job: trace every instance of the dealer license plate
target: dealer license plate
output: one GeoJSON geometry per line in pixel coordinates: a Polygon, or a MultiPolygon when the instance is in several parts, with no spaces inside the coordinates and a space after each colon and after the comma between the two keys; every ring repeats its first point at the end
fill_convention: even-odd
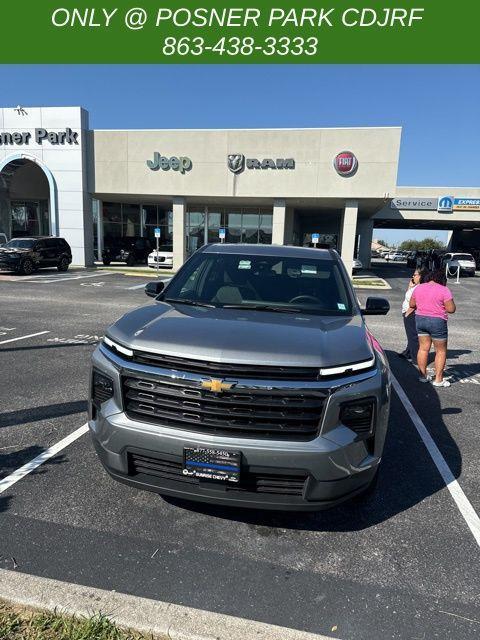
{"type": "Polygon", "coordinates": [[[238,483],[240,479],[241,452],[235,452],[215,449],[203,448],[186,448],[184,450],[184,461],[183,474],[188,476],[215,481],[238,483]]]}

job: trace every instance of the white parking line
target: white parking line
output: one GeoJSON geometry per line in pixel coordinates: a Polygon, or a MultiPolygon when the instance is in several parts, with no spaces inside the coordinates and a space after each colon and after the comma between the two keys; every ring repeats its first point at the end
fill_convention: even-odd
{"type": "Polygon", "coordinates": [[[393,386],[406,411],[417,430],[432,459],[444,481],[446,486],[473,535],[478,545],[480,546],[480,519],[459,484],[423,422],[411,403],[405,392],[393,374],[391,374],[393,386]]]}
{"type": "Polygon", "coordinates": [[[38,332],[36,333],[18,337],[0,341],[0,345],[26,339],[33,337],[50,333],[50,331],[41,331],[43,332],[38,332]]]}
{"type": "Polygon", "coordinates": [[[32,283],[34,282],[44,284],[54,283],[57,282],[77,280],[82,279],[91,278],[110,275],[114,275],[114,272],[110,272],[102,271],[104,272],[93,274],[88,275],[70,276],[65,276],[60,278],[40,280],[35,279],[29,280],[24,280],[22,281],[32,283]]]}
{"type": "Polygon", "coordinates": [[[125,288],[128,290],[134,290],[143,288],[149,283],[143,283],[139,285],[135,285],[130,287],[125,288]]]}
{"type": "Polygon", "coordinates": [[[37,468],[46,461],[56,455],[62,450],[86,433],[88,430],[88,424],[85,424],[57,443],[48,448],[41,454],[15,471],[11,474],[0,481],[0,494],[7,490],[13,485],[37,468]]]}

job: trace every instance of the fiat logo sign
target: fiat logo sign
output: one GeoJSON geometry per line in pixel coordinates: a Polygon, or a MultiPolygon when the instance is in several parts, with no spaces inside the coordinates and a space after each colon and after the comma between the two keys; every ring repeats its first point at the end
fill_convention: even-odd
{"type": "Polygon", "coordinates": [[[334,167],[337,172],[340,176],[347,177],[354,175],[356,173],[358,166],[358,161],[356,157],[352,152],[348,151],[343,151],[337,155],[334,160],[334,167]]]}

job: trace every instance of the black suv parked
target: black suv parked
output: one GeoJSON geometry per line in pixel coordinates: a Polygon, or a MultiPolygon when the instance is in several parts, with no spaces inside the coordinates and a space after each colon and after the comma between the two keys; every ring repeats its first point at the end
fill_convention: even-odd
{"type": "Polygon", "coordinates": [[[148,256],[154,248],[149,238],[139,237],[125,237],[127,238],[111,239],[112,240],[105,239],[105,246],[102,252],[102,256],[103,264],[107,266],[113,261],[120,262],[126,262],[128,266],[132,266],[139,262],[146,263],[148,256]]]}
{"type": "Polygon", "coordinates": [[[54,237],[36,237],[32,238],[14,238],[0,248],[0,269],[21,273],[28,275],[40,268],[51,267],[55,266],[60,271],[67,271],[72,261],[71,249],[67,242],[62,238],[54,237]]]}

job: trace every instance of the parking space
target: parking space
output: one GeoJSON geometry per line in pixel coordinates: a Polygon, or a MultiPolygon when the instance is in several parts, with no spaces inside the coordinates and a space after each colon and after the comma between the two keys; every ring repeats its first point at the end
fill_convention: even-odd
{"type": "MultiPolygon", "coordinates": [[[[395,393],[378,492],[362,503],[351,503],[317,514],[283,514],[202,506],[167,499],[115,483],[103,470],[86,435],[81,435],[40,467],[0,493],[0,567],[158,599],[320,633],[346,640],[364,638],[453,638],[460,640],[477,636],[480,625],[480,574],[477,541],[423,442],[409,412],[395,393]]],[[[83,279],[32,276],[28,279],[0,281],[0,354],[2,370],[0,424],[0,480],[86,423],[86,390],[90,354],[110,323],[132,308],[152,302],[143,294],[144,278],[82,271],[83,279]]],[[[393,287],[379,294],[390,299],[391,314],[369,319],[368,325],[387,351],[392,370],[477,515],[480,511],[479,453],[480,383],[480,279],[466,279],[452,286],[459,312],[451,319],[448,369],[453,385],[437,392],[432,386],[418,384],[414,368],[395,355],[405,347],[400,305],[410,272],[402,264],[381,264],[374,270],[393,287]]],[[[359,290],[360,300],[376,292],[359,290]]]]}

